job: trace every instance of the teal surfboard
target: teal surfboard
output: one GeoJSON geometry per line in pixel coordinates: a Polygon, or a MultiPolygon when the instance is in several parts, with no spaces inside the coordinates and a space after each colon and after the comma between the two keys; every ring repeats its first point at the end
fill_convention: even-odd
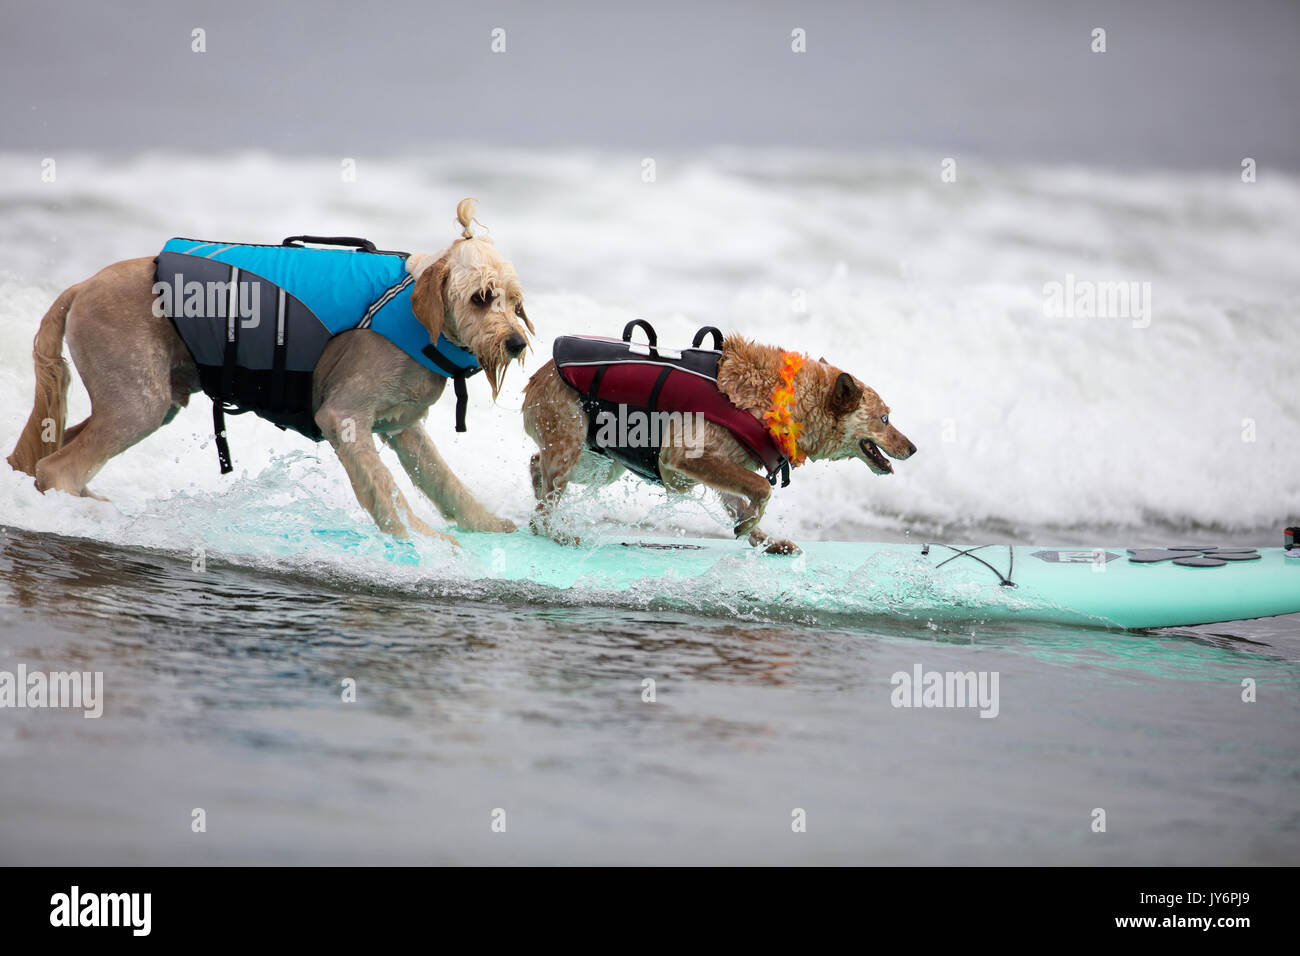
{"type": "Polygon", "coordinates": [[[594,543],[568,547],[523,531],[507,535],[455,532],[463,548],[452,561],[457,579],[518,582],[571,592],[570,599],[594,604],[627,599],[644,606],[752,614],[773,610],[810,622],[849,615],[912,618],[920,621],[1013,620],[1140,629],[1212,623],[1300,612],[1300,549],[1145,549],[1032,546],[806,542],[797,556],[768,555],[734,540],[611,536],[594,543]]]}

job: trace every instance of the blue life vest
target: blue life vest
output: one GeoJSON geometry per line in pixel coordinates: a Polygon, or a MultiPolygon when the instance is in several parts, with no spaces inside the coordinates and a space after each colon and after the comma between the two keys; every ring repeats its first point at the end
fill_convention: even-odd
{"type": "Polygon", "coordinates": [[[232,470],[224,432],[224,411],[234,414],[251,411],[283,428],[294,430],[317,442],[323,437],[313,417],[312,376],[326,343],[338,333],[366,327],[389,340],[420,365],[455,382],[457,431],[464,431],[466,393],[463,379],[481,370],[473,355],[440,335],[435,344],[412,311],[411,296],[415,279],[405,269],[408,253],[378,251],[368,240],[300,236],[288,239],[281,245],[231,244],[180,238],[170,239],[156,258],[155,291],[163,314],[170,318],[197,365],[202,389],[212,400],[219,458],[223,474],[232,470]],[[356,246],[360,249],[318,249],[298,245],[300,241],[356,246]]]}

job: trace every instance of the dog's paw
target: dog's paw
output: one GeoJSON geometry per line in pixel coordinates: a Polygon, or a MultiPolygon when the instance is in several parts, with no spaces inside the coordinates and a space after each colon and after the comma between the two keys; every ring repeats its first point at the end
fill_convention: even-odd
{"type": "Polygon", "coordinates": [[[428,538],[444,541],[459,549],[460,543],[452,536],[443,532],[436,530],[414,515],[408,515],[409,532],[394,535],[399,538],[408,540],[415,535],[428,538]]]}
{"type": "Polygon", "coordinates": [[[789,555],[800,553],[801,549],[790,540],[770,537],[759,529],[755,529],[748,534],[748,540],[751,546],[762,549],[769,554],[789,555]]]}
{"type": "Polygon", "coordinates": [[[516,524],[512,521],[498,517],[490,513],[484,513],[470,517],[463,516],[457,520],[457,525],[464,530],[497,533],[509,533],[517,530],[516,524]]]}
{"type": "Polygon", "coordinates": [[[558,544],[569,546],[581,546],[581,538],[563,529],[562,522],[552,523],[550,516],[535,512],[530,519],[529,526],[532,533],[540,537],[546,537],[558,544]]]}
{"type": "Polygon", "coordinates": [[[446,542],[456,548],[462,547],[459,542],[454,536],[429,528],[427,525],[421,528],[413,528],[410,532],[393,534],[398,541],[413,541],[417,536],[422,538],[446,542]]]}
{"type": "Polygon", "coordinates": [[[790,555],[800,553],[800,549],[794,542],[784,539],[768,539],[764,551],[769,554],[790,555]]]}
{"type": "Polygon", "coordinates": [[[427,533],[422,532],[425,536],[446,542],[457,548],[461,547],[459,542],[454,536],[438,531],[432,529],[428,529],[427,533]]]}

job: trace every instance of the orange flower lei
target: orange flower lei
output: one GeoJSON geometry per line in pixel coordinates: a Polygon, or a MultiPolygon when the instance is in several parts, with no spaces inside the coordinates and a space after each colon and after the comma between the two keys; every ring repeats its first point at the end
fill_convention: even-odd
{"type": "Polygon", "coordinates": [[[797,443],[803,426],[795,420],[791,409],[794,399],[794,378],[805,362],[805,356],[791,352],[783,352],[780,373],[781,382],[773,389],[770,408],[762,415],[769,431],[784,456],[796,467],[802,465],[806,459],[806,455],[798,449],[797,443]]]}

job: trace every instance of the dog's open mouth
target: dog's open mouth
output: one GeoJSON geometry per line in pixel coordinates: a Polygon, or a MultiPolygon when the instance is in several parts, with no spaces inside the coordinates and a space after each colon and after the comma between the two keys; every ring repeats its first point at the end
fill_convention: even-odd
{"type": "Polygon", "coordinates": [[[893,468],[877,445],[869,439],[864,438],[859,441],[859,446],[869,465],[879,474],[893,474],[893,468]]]}

